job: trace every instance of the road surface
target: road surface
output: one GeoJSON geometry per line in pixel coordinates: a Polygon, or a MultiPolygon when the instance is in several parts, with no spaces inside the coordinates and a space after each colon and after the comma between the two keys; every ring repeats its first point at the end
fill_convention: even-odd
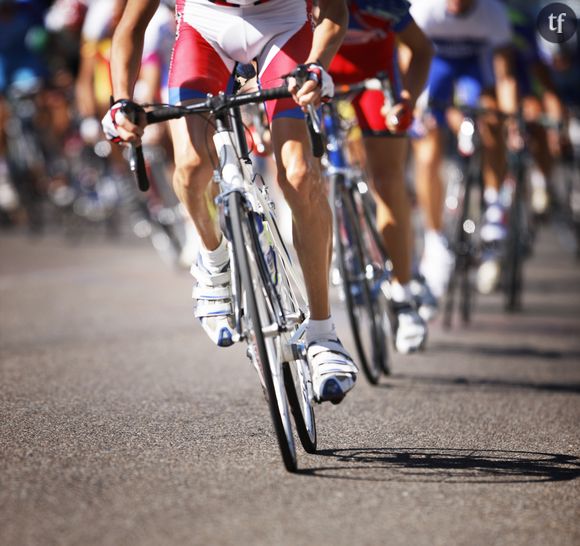
{"type": "MultiPolygon", "coordinates": [[[[219,350],[212,346],[192,317],[189,276],[168,270],[149,246],[127,239],[108,245],[94,237],[74,246],[53,235],[36,241],[17,234],[0,235],[0,544],[8,546],[50,545],[382,545],[580,545],[580,268],[550,229],[543,231],[528,267],[524,313],[504,315],[499,297],[480,298],[472,326],[445,331],[433,325],[427,353],[396,358],[392,376],[373,389],[361,375],[358,386],[340,406],[318,406],[319,455],[300,454],[300,472],[292,476],[283,469],[258,380],[241,347],[219,350]]],[[[346,339],[344,314],[338,309],[337,318],[346,339]]]]}

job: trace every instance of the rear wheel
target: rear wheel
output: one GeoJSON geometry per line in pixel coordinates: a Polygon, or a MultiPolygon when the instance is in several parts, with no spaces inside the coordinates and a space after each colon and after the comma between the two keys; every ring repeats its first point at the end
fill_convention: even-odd
{"type": "Polygon", "coordinates": [[[519,157],[514,168],[515,181],[515,187],[509,214],[508,233],[504,269],[504,283],[505,309],[509,311],[518,311],[521,307],[521,296],[523,288],[523,264],[526,253],[526,246],[530,244],[529,235],[526,224],[526,215],[524,167],[519,157]]]}
{"type": "Polygon", "coordinates": [[[237,192],[231,192],[228,202],[230,225],[234,251],[241,281],[242,295],[245,311],[241,318],[245,337],[248,344],[248,353],[259,373],[266,398],[269,405],[272,422],[284,464],[288,471],[293,472],[297,467],[295,444],[291,426],[290,411],[287,398],[281,356],[281,343],[279,335],[271,331],[277,322],[273,304],[270,299],[267,274],[264,270],[265,261],[260,248],[254,220],[245,210],[242,196],[237,192]]]}

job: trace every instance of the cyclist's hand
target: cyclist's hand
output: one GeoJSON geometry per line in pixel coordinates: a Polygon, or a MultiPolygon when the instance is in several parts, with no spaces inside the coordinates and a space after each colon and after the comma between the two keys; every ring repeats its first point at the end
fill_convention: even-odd
{"type": "Polygon", "coordinates": [[[402,100],[393,106],[394,107],[389,108],[385,106],[381,109],[381,113],[385,118],[385,122],[390,132],[397,133],[401,133],[407,131],[413,122],[413,114],[412,109],[408,101],[402,100]]]}
{"type": "Polygon", "coordinates": [[[309,105],[318,106],[322,100],[331,98],[334,94],[334,84],[331,77],[321,65],[317,63],[304,64],[307,74],[306,80],[300,84],[295,76],[288,79],[288,89],[292,94],[295,101],[298,104],[304,109],[309,105]]]}
{"type": "Polygon", "coordinates": [[[144,132],[145,120],[143,109],[137,104],[125,99],[122,99],[115,102],[105,115],[101,123],[107,139],[117,143],[129,143],[139,145],[144,132]],[[133,114],[138,123],[131,122],[128,114],[133,114]]]}

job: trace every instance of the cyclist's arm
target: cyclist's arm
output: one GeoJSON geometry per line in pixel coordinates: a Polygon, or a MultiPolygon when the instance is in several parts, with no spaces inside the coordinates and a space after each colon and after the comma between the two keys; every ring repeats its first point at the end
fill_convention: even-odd
{"type": "MultiPolygon", "coordinates": [[[[313,33],[313,40],[311,49],[305,63],[320,63],[326,71],[332,59],[337,52],[344,38],[348,23],[348,11],[344,0],[318,0],[318,6],[317,23],[313,33]]],[[[295,101],[304,108],[308,105],[312,104],[316,105],[320,102],[322,94],[320,85],[312,80],[306,81],[299,90],[292,78],[289,82],[289,89],[293,94],[295,101]]]]}
{"type": "MultiPolygon", "coordinates": [[[[159,4],[159,0],[128,0],[124,11],[113,36],[110,67],[113,91],[113,95],[116,100],[125,99],[132,99],[135,82],[139,74],[143,49],[145,31],[159,4]]],[[[118,117],[116,112],[112,107],[108,114],[112,120],[119,138],[123,141],[128,142],[139,143],[144,131],[144,127],[133,123],[125,116],[118,117]]]]}
{"type": "Polygon", "coordinates": [[[344,38],[348,24],[348,11],[344,0],[318,0],[318,7],[317,24],[314,31],[312,47],[306,63],[318,61],[326,70],[337,52],[344,38]]]}
{"type": "Polygon", "coordinates": [[[139,73],[143,48],[145,31],[159,4],[159,0],[128,0],[125,9],[113,36],[111,59],[111,74],[114,97],[118,99],[132,99],[133,89],[139,73]]]}
{"type": "Polygon", "coordinates": [[[75,95],[76,103],[79,115],[83,118],[93,117],[97,115],[97,108],[94,90],[94,77],[96,54],[96,44],[83,40],[80,50],[80,61],[79,70],[75,86],[75,95]]]}
{"type": "Polygon", "coordinates": [[[401,60],[401,68],[403,87],[400,93],[401,97],[409,102],[411,108],[413,108],[426,83],[434,50],[431,40],[427,37],[413,20],[397,35],[404,46],[405,51],[401,60]]]}

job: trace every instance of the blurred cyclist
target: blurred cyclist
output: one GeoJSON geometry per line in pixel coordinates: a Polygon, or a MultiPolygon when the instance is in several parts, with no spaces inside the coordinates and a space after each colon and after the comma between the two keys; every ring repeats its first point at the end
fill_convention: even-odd
{"type": "MultiPolygon", "coordinates": [[[[505,113],[516,114],[518,106],[517,85],[511,67],[511,30],[505,7],[496,0],[415,0],[410,11],[418,24],[436,45],[427,87],[428,101],[431,106],[431,123],[427,123],[424,136],[414,142],[418,199],[425,215],[426,228],[424,253],[420,266],[434,294],[439,298],[444,293],[454,261],[442,232],[442,219],[444,190],[439,172],[443,153],[441,128],[447,121],[455,131],[459,128],[462,116],[446,117],[446,106],[452,103],[455,85],[461,79],[464,104],[468,106],[480,105],[489,108],[497,108],[505,113]],[[489,74],[487,57],[492,50],[492,70],[489,74]],[[495,84],[495,96],[489,91],[495,84]]],[[[482,145],[485,215],[481,236],[485,246],[484,260],[478,273],[478,286],[483,293],[491,291],[499,279],[499,256],[497,251],[505,237],[504,212],[499,200],[499,194],[506,170],[503,128],[496,116],[483,116],[479,125],[482,145]]],[[[510,142],[515,145],[517,134],[514,124],[507,124],[510,131],[510,142]]]]}
{"type": "Polygon", "coordinates": [[[350,0],[349,5],[349,29],[344,42],[330,66],[330,73],[337,83],[354,83],[374,76],[380,72],[387,72],[393,88],[395,103],[386,108],[382,91],[363,91],[352,101],[363,136],[367,169],[372,179],[377,205],[377,224],[393,262],[394,271],[393,298],[397,315],[395,330],[395,344],[398,352],[409,353],[423,346],[427,332],[425,323],[417,312],[411,288],[413,251],[410,204],[406,190],[404,177],[408,147],[406,132],[412,122],[412,113],[416,100],[423,88],[428,74],[432,51],[431,43],[415,23],[409,12],[409,3],[405,0],[350,0]],[[410,54],[401,78],[399,73],[396,43],[397,39],[407,47],[410,54]]]}
{"type": "Polygon", "coordinates": [[[526,122],[530,150],[535,161],[535,166],[530,173],[531,183],[531,205],[534,213],[543,214],[547,212],[549,201],[548,185],[550,180],[554,159],[561,155],[561,145],[565,144],[564,133],[556,127],[547,129],[536,122],[545,113],[551,122],[562,124],[565,117],[565,108],[558,95],[548,66],[541,56],[538,44],[536,24],[533,12],[528,5],[520,0],[508,0],[506,4],[511,25],[514,48],[514,67],[523,114],[526,122]]]}

